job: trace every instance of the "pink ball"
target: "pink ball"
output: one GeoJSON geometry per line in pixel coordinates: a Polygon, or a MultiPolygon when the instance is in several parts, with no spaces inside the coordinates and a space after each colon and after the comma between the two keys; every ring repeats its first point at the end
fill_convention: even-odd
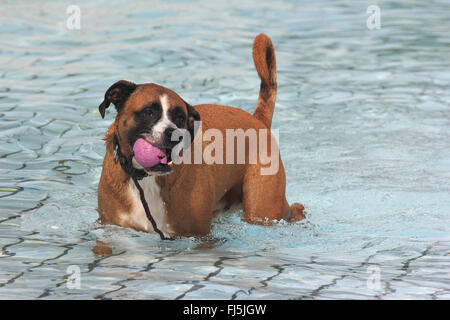
{"type": "Polygon", "coordinates": [[[156,147],[151,144],[144,139],[140,138],[135,143],[133,147],[134,154],[134,158],[135,158],[137,162],[145,168],[150,168],[158,164],[167,164],[167,156],[164,150],[156,147]]]}

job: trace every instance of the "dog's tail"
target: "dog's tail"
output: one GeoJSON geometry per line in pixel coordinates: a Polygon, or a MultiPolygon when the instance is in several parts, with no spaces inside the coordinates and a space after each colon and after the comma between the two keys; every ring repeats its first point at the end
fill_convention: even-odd
{"type": "Polygon", "coordinates": [[[277,92],[277,82],[276,59],[274,47],[270,38],[264,34],[259,34],[255,39],[253,45],[253,58],[256,69],[261,80],[260,91],[256,109],[253,116],[262,122],[270,129],[271,125],[277,92]]]}

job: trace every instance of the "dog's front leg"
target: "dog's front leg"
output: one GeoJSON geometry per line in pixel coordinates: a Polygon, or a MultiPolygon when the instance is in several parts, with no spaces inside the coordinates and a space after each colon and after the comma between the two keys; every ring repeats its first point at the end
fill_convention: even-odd
{"type": "Polygon", "coordinates": [[[195,188],[188,192],[178,193],[176,197],[172,197],[170,201],[166,202],[167,209],[168,221],[177,236],[205,236],[210,232],[212,217],[213,206],[212,205],[212,194],[199,190],[195,190],[195,188]]]}

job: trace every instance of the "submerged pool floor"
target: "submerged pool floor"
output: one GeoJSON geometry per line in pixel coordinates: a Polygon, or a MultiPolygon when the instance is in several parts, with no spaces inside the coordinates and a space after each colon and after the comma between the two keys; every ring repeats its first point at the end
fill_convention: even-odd
{"type": "Polygon", "coordinates": [[[0,5],[9,14],[0,16],[0,299],[383,299],[450,299],[450,92],[450,35],[450,4],[446,1],[401,1],[381,3],[381,29],[368,30],[366,4],[352,1],[329,1],[301,3],[285,0],[262,5],[257,1],[183,2],[150,6],[143,0],[126,6],[81,1],[81,30],[70,30],[65,27],[69,2],[4,3],[0,5]],[[278,73],[278,98],[272,127],[279,130],[282,156],[287,175],[287,195],[289,202],[299,201],[307,208],[307,220],[293,224],[282,223],[269,227],[250,225],[241,221],[241,212],[224,215],[215,222],[210,236],[203,239],[187,238],[166,242],[152,235],[112,226],[102,227],[96,223],[97,188],[104,151],[103,137],[115,114],[111,107],[103,120],[97,110],[106,89],[117,80],[126,79],[137,83],[155,82],[172,89],[191,104],[212,103],[236,106],[251,112],[255,109],[260,84],[251,57],[252,40],[260,31],[268,34],[276,45],[278,73]],[[79,283],[72,280],[79,271],[79,283]]]}

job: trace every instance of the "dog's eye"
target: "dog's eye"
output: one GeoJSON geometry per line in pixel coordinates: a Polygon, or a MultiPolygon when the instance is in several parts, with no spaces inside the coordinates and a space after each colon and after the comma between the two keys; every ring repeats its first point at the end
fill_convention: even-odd
{"type": "Polygon", "coordinates": [[[153,115],[153,110],[149,108],[147,108],[143,110],[143,115],[146,117],[152,117],[153,115]]]}
{"type": "Polygon", "coordinates": [[[183,125],[185,121],[185,117],[184,114],[179,114],[181,115],[177,115],[174,120],[175,124],[180,127],[181,126],[183,125]]]}

